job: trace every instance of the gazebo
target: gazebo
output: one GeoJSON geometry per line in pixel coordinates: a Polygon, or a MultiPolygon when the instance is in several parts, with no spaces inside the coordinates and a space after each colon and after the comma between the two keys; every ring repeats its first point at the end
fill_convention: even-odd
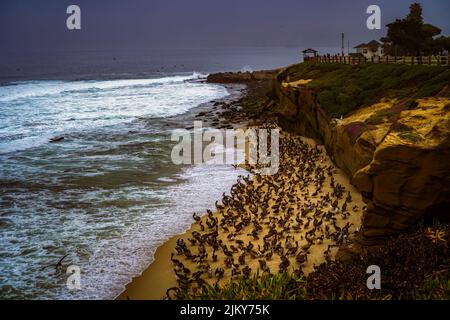
{"type": "Polygon", "coordinates": [[[313,58],[317,57],[317,53],[319,52],[313,49],[309,48],[307,49],[306,49],[302,51],[303,55],[303,58],[305,61],[309,59],[309,58],[313,58]]]}

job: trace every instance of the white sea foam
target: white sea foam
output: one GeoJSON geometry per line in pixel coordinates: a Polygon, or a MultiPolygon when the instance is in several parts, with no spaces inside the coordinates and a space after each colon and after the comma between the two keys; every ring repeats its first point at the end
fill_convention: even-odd
{"type": "MultiPolygon", "coordinates": [[[[228,94],[225,87],[190,81],[205,76],[195,74],[191,76],[153,79],[94,81],[35,81],[0,87],[0,224],[2,243],[0,250],[0,298],[33,299],[98,299],[113,298],[152,261],[155,249],[170,237],[187,229],[191,223],[193,211],[204,212],[229,189],[243,171],[229,166],[205,164],[180,168],[171,163],[170,131],[178,128],[176,121],[169,126],[160,118],[180,114],[204,102],[223,97],[228,94]],[[81,290],[69,291],[65,284],[66,274],[58,274],[51,268],[42,270],[43,266],[56,262],[66,253],[70,254],[63,263],[77,265],[82,269],[81,290]],[[61,135],[68,138],[60,144],[48,144],[48,138],[61,135]]],[[[230,152],[218,147],[215,152],[230,152]]]]}
{"type": "Polygon", "coordinates": [[[53,137],[98,127],[114,126],[121,123],[130,122],[138,118],[165,117],[181,114],[200,104],[216,98],[224,97],[227,93],[226,89],[220,86],[191,81],[205,76],[194,72],[191,76],[177,76],[153,79],[108,80],[98,81],[34,81],[17,83],[13,85],[0,87],[0,153],[6,153],[38,146],[53,137]]]}

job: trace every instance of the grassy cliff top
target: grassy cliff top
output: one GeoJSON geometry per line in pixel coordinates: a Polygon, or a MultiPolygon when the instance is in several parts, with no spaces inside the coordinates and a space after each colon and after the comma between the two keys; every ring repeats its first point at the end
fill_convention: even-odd
{"type": "Polygon", "coordinates": [[[376,103],[384,98],[391,99],[397,99],[411,105],[419,98],[434,97],[450,97],[450,67],[440,67],[397,65],[372,64],[358,65],[350,65],[327,63],[301,63],[289,67],[281,71],[276,79],[281,82],[296,82],[300,80],[313,79],[306,86],[317,90],[319,102],[333,117],[341,117],[360,107],[376,103]]]}

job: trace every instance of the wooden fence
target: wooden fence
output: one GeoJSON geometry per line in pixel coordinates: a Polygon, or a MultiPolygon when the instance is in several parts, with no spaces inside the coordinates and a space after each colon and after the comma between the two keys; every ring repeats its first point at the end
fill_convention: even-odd
{"type": "Polygon", "coordinates": [[[372,57],[371,59],[361,56],[357,57],[347,56],[327,56],[305,57],[303,61],[308,61],[324,63],[335,63],[350,64],[354,65],[370,63],[391,64],[423,65],[430,66],[449,66],[449,55],[445,56],[415,56],[417,57],[409,56],[395,57],[387,56],[379,58],[377,57],[372,57]]]}

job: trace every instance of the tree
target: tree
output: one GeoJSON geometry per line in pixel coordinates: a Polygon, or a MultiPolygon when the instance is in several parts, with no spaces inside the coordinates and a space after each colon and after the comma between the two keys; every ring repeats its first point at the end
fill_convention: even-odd
{"type": "Polygon", "coordinates": [[[415,3],[410,6],[410,13],[403,19],[398,19],[387,25],[387,37],[381,39],[384,43],[388,43],[390,49],[386,54],[395,55],[415,55],[435,53],[436,45],[434,38],[441,33],[441,29],[430,24],[425,24],[422,15],[423,12],[421,4],[415,3]]]}
{"type": "Polygon", "coordinates": [[[406,18],[407,21],[414,22],[419,24],[423,24],[423,19],[422,15],[423,11],[421,5],[417,3],[413,3],[410,7],[410,11],[406,18]]]}

